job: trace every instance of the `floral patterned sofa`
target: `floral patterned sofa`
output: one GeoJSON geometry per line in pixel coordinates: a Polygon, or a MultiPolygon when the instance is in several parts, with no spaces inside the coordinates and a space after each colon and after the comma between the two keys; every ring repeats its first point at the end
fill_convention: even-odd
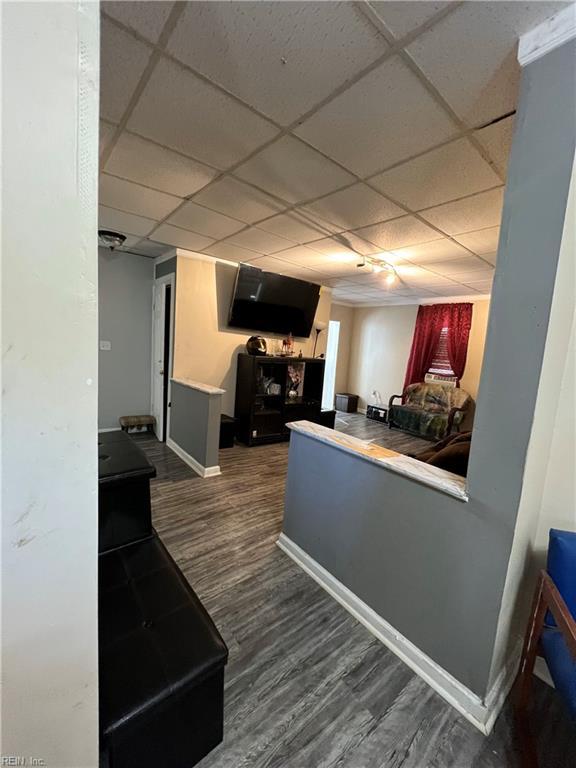
{"type": "Polygon", "coordinates": [[[435,383],[418,383],[407,386],[402,395],[394,395],[390,398],[389,405],[388,419],[390,428],[395,427],[429,440],[439,440],[450,434],[453,428],[458,428],[472,403],[470,395],[462,389],[435,383]],[[394,400],[399,399],[403,400],[401,404],[394,404],[394,400]]]}

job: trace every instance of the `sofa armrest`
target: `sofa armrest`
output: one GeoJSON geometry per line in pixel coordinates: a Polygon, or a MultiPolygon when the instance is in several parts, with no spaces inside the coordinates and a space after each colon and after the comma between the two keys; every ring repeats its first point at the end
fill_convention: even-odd
{"type": "Polygon", "coordinates": [[[446,434],[447,436],[451,434],[454,421],[455,417],[457,413],[465,413],[467,409],[463,408],[459,408],[455,407],[450,409],[447,422],[447,429],[446,434]]]}
{"type": "Polygon", "coordinates": [[[396,395],[392,395],[389,399],[389,410],[390,410],[392,406],[395,399],[402,399],[403,395],[401,394],[394,394],[396,395]]]}

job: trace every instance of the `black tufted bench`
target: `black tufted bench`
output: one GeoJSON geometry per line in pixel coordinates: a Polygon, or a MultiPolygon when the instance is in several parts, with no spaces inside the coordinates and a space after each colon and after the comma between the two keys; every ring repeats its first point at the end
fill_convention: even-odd
{"type": "Polygon", "coordinates": [[[191,768],[223,739],[223,681],[228,652],[223,640],[202,604],[155,533],[148,538],[102,554],[99,558],[99,625],[101,766],[108,768],[191,768]]]}
{"type": "Polygon", "coordinates": [[[150,492],[149,482],[156,474],[156,470],[136,443],[124,432],[116,431],[107,433],[101,433],[98,438],[99,500],[99,551],[103,552],[130,542],[152,535],[150,492]]]}

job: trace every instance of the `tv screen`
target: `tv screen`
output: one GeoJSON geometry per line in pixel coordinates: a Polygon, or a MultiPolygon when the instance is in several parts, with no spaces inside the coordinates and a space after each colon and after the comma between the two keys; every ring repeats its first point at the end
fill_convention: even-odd
{"type": "Polygon", "coordinates": [[[268,272],[246,265],[240,265],[237,274],[233,298],[230,310],[229,326],[243,329],[284,334],[292,333],[295,337],[309,337],[320,295],[320,286],[312,283],[268,272]]]}

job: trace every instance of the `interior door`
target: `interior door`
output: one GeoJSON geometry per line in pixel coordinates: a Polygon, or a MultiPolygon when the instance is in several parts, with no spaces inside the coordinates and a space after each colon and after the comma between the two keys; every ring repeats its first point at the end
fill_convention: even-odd
{"type": "Polygon", "coordinates": [[[328,329],[327,348],[326,347],[324,382],[322,398],[322,408],[329,410],[334,409],[335,385],[340,325],[340,321],[329,321],[328,329]]]}
{"type": "Polygon", "coordinates": [[[165,284],[156,281],[154,286],[153,307],[152,350],[152,383],[151,411],[156,420],[155,432],[158,439],[162,440],[164,429],[164,364],[165,350],[164,339],[165,317],[165,284]]]}

